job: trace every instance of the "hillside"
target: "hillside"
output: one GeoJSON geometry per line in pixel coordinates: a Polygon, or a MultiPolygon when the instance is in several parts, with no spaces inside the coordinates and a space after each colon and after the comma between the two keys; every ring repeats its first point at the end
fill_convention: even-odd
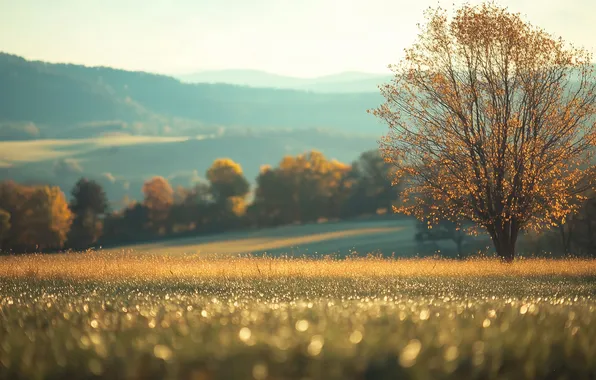
{"type": "Polygon", "coordinates": [[[192,137],[168,137],[118,136],[99,138],[0,142],[0,179],[11,179],[25,183],[44,183],[58,185],[67,193],[81,176],[97,179],[105,188],[111,201],[118,202],[125,196],[140,200],[142,183],[151,176],[158,175],[166,177],[174,185],[189,186],[205,177],[206,170],[216,158],[228,157],[240,163],[248,180],[253,184],[261,165],[268,164],[275,166],[287,154],[295,155],[311,149],[319,150],[329,157],[348,163],[356,159],[362,152],[377,148],[377,137],[369,135],[352,135],[312,130],[276,131],[249,132],[216,136],[192,137]]]}
{"type": "Polygon", "coordinates": [[[379,134],[385,129],[365,110],[378,106],[383,99],[376,92],[362,93],[329,94],[283,89],[257,88],[225,84],[188,84],[167,76],[101,67],[90,67],[68,64],[52,64],[36,61],[29,61],[13,55],[0,54],[0,125],[0,139],[15,139],[15,135],[31,138],[69,137],[69,132],[81,139],[116,132],[133,134],[176,135],[211,133],[218,128],[232,129],[257,128],[322,128],[354,132],[379,134]],[[29,129],[37,132],[23,133],[24,125],[29,125],[29,129]]]}
{"type": "MultiPolygon", "coordinates": [[[[165,176],[175,185],[187,186],[205,176],[205,171],[216,158],[229,157],[241,164],[249,181],[253,182],[262,164],[276,165],[286,153],[294,155],[313,149],[320,150],[329,157],[350,163],[361,153],[375,148],[386,127],[365,111],[381,104],[381,95],[372,93],[326,94],[284,89],[257,88],[226,84],[188,84],[167,76],[101,67],[90,67],[68,64],[49,64],[0,53],[0,180],[11,179],[26,183],[46,183],[58,185],[67,193],[81,175],[98,179],[105,187],[111,200],[115,203],[125,196],[138,199],[143,181],[154,175],[165,176]]],[[[349,83],[367,79],[356,73],[327,77],[322,83],[335,83],[344,79],[349,83]]]]}
{"type": "Polygon", "coordinates": [[[211,70],[182,75],[176,75],[175,77],[186,83],[220,83],[231,84],[254,87],[262,87],[282,89],[290,89],[326,93],[377,93],[379,85],[388,82],[391,78],[391,74],[377,74],[358,72],[348,72],[312,78],[302,78],[278,75],[256,70],[211,70]]]}

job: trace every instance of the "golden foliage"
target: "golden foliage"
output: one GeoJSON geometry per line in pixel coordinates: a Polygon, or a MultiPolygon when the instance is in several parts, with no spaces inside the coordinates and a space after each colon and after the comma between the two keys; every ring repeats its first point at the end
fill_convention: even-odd
{"type": "Polygon", "coordinates": [[[323,182],[326,188],[330,190],[338,186],[340,178],[351,169],[350,165],[335,160],[329,160],[319,151],[313,150],[307,153],[294,156],[285,156],[279,164],[280,171],[290,176],[309,177],[316,178],[323,182]]]}
{"type": "Polygon", "coordinates": [[[371,112],[389,124],[390,132],[380,143],[385,160],[398,168],[396,178],[405,181],[404,204],[395,210],[437,223],[441,218],[454,221],[471,220],[488,231],[499,253],[508,259],[513,258],[518,232],[522,230],[541,230],[561,222],[577,210],[582,191],[593,185],[594,167],[591,160],[596,129],[594,122],[596,93],[590,54],[580,49],[566,47],[562,40],[553,38],[542,30],[523,21],[520,17],[494,5],[464,5],[451,20],[442,9],[431,9],[416,43],[406,51],[405,60],[392,68],[395,74],[394,80],[380,89],[387,102],[371,112]]]}
{"type": "Polygon", "coordinates": [[[42,197],[45,198],[49,208],[49,217],[50,223],[49,227],[55,236],[56,242],[56,246],[61,247],[67,239],[67,235],[73,220],[73,215],[69,208],[68,203],[64,194],[58,186],[50,187],[46,186],[39,190],[42,192],[42,197]]]}
{"type": "Polygon", "coordinates": [[[215,160],[207,172],[207,179],[210,181],[212,189],[216,196],[222,200],[232,197],[245,197],[249,190],[249,185],[243,174],[242,168],[239,164],[228,158],[224,158],[215,160]]]}
{"type": "Polygon", "coordinates": [[[268,172],[268,171],[272,170],[272,169],[271,165],[267,164],[260,166],[260,170],[259,172],[260,174],[268,172]]]}
{"type": "Polygon", "coordinates": [[[142,188],[145,198],[144,203],[147,208],[151,210],[166,210],[173,204],[174,198],[174,192],[171,186],[167,180],[160,176],[155,176],[144,183],[142,188]]]}
{"type": "Polygon", "coordinates": [[[207,175],[208,180],[213,181],[219,179],[223,175],[242,175],[243,173],[241,166],[237,163],[231,159],[227,158],[223,158],[219,159],[216,159],[208,170],[207,175]]]}
{"type": "Polygon", "coordinates": [[[319,151],[313,150],[306,153],[295,156],[286,155],[280,162],[277,168],[262,170],[257,180],[256,199],[255,204],[260,207],[262,212],[269,217],[286,223],[294,221],[314,221],[322,217],[336,217],[343,199],[348,196],[348,191],[341,191],[348,188],[345,184],[346,175],[352,167],[336,160],[329,160],[319,151]]]}
{"type": "Polygon", "coordinates": [[[247,207],[245,198],[243,197],[237,196],[233,196],[228,198],[227,199],[229,209],[232,213],[234,215],[238,217],[245,215],[247,207]]]}
{"type": "Polygon", "coordinates": [[[0,184],[0,207],[6,210],[6,214],[10,215],[8,232],[4,232],[5,243],[2,248],[7,249],[17,248],[27,250],[62,248],[66,240],[73,218],[64,194],[59,187],[39,186],[25,186],[10,182],[0,184]]]}

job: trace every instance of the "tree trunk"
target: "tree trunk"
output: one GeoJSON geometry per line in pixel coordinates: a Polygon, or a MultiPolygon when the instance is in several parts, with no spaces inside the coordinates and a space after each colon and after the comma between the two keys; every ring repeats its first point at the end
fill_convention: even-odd
{"type": "Polygon", "coordinates": [[[571,223],[575,222],[573,220],[569,220],[567,221],[568,229],[566,232],[565,225],[566,224],[559,224],[559,227],[564,253],[566,256],[570,255],[571,251],[571,240],[573,229],[572,225],[569,223],[571,223]]]}
{"type": "Polygon", "coordinates": [[[462,237],[464,236],[458,235],[455,240],[457,248],[458,256],[461,258],[463,254],[462,247],[464,238],[462,237]]]}
{"type": "Polygon", "coordinates": [[[516,252],[516,243],[519,230],[515,226],[513,223],[507,223],[505,228],[496,228],[489,232],[492,240],[495,247],[496,252],[503,262],[510,263],[514,260],[516,252]]]}

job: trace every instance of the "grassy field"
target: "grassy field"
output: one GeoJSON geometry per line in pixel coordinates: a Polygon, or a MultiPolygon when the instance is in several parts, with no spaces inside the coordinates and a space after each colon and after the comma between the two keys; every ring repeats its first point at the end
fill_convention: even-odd
{"type": "Polygon", "coordinates": [[[440,379],[444,378],[487,379],[579,379],[596,377],[596,261],[524,259],[509,265],[487,259],[460,261],[429,259],[385,259],[377,257],[338,259],[297,259],[188,255],[138,254],[131,252],[97,252],[81,254],[0,257],[0,378],[5,379],[343,379],[440,379]]]}
{"type": "MultiPolygon", "coordinates": [[[[335,255],[342,257],[358,253],[380,253],[387,256],[411,257],[417,255],[433,255],[440,251],[444,255],[456,256],[457,252],[455,242],[448,240],[418,244],[414,238],[416,230],[415,220],[408,218],[381,218],[285,226],[227,233],[206,236],[174,239],[148,244],[137,244],[128,248],[133,251],[143,253],[177,255],[182,254],[198,254],[208,256],[215,254],[235,255],[239,254],[268,255],[274,256],[289,255],[298,257],[309,256],[335,255]]],[[[488,237],[468,237],[465,248],[466,253],[476,252],[491,244],[488,237]]]]}
{"type": "Polygon", "coordinates": [[[56,140],[52,139],[19,141],[0,141],[0,149],[3,153],[0,162],[0,166],[10,166],[16,163],[30,163],[42,161],[55,160],[61,158],[72,157],[102,148],[123,147],[131,145],[148,144],[180,142],[188,140],[188,138],[176,137],[140,136],[117,135],[113,136],[82,139],[64,139],[56,140]]]}

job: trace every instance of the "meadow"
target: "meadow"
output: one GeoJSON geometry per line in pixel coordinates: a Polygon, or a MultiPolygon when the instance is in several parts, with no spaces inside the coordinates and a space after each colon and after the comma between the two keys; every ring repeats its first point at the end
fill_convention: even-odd
{"type": "Polygon", "coordinates": [[[596,377],[596,260],[519,259],[512,264],[481,258],[467,260],[386,258],[371,255],[342,258],[297,258],[186,254],[167,255],[124,251],[103,251],[72,254],[11,256],[0,257],[0,378],[5,379],[330,379],[438,379],[449,378],[482,379],[579,379],[596,377]]]}
{"type": "Polygon", "coordinates": [[[180,142],[188,140],[189,138],[175,137],[142,136],[120,135],[113,136],[79,139],[53,139],[37,140],[15,141],[0,141],[0,149],[3,153],[2,161],[0,161],[0,167],[5,166],[9,167],[14,164],[23,163],[35,163],[43,161],[52,161],[57,159],[73,157],[81,154],[104,148],[123,147],[134,145],[168,143],[180,142]]]}

